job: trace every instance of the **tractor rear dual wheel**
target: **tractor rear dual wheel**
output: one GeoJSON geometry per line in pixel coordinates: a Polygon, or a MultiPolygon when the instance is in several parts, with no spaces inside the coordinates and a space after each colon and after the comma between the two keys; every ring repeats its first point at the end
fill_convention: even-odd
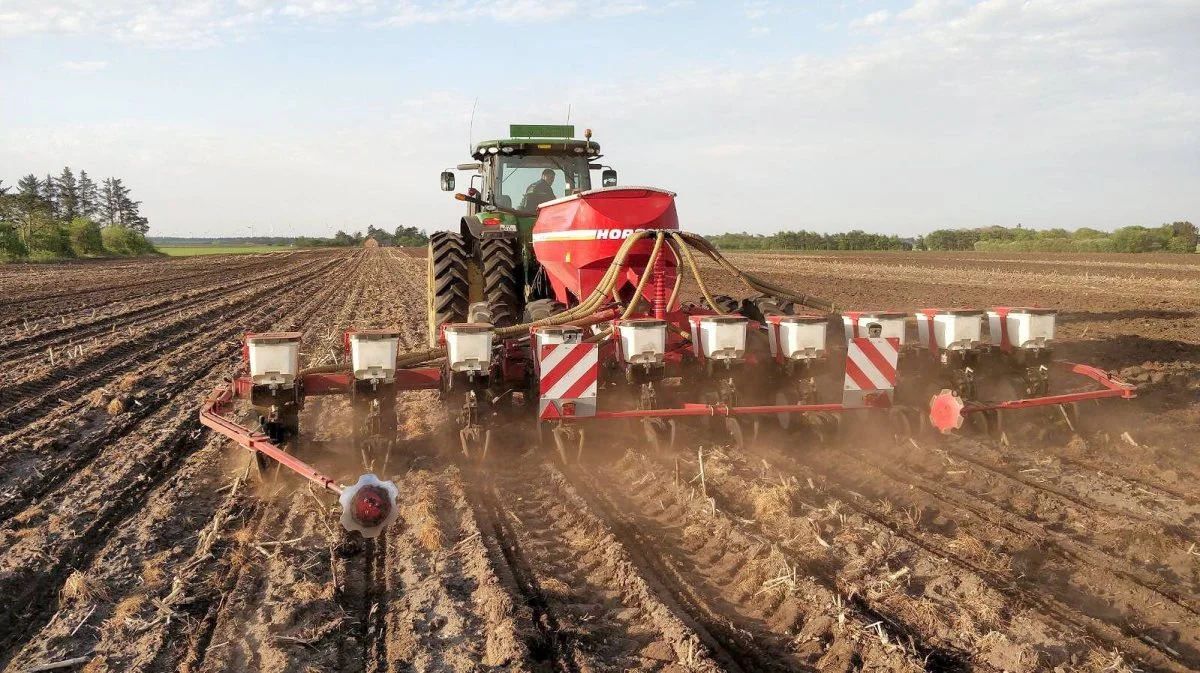
{"type": "Polygon", "coordinates": [[[460,234],[449,232],[436,232],[431,235],[428,250],[428,261],[427,308],[430,348],[437,345],[440,325],[453,322],[464,322],[468,313],[470,296],[469,291],[468,262],[470,253],[464,238],[460,234]]]}
{"type": "Polygon", "coordinates": [[[487,303],[492,315],[492,323],[500,328],[517,324],[516,318],[521,315],[523,304],[523,281],[520,276],[521,270],[521,258],[517,239],[484,239],[479,242],[479,261],[482,272],[483,288],[483,298],[487,303]]]}

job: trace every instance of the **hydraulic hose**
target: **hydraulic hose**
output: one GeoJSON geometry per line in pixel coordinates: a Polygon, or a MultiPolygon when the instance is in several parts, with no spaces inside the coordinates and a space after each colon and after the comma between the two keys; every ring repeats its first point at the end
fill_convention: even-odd
{"type": "Polygon", "coordinates": [[[620,317],[621,321],[627,319],[635,310],[648,282],[649,278],[653,275],[652,271],[660,253],[665,237],[664,232],[660,230],[655,238],[655,242],[645,268],[639,280],[631,300],[620,317]]]}
{"type": "Polygon", "coordinates": [[[676,241],[672,239],[667,241],[674,255],[676,262],[676,279],[670,296],[667,302],[668,309],[673,306],[677,300],[681,285],[683,274],[679,272],[679,264],[682,260],[678,245],[676,241]]]}
{"type": "MultiPolygon", "coordinates": [[[[594,290],[583,302],[561,313],[547,318],[493,330],[496,337],[501,338],[523,333],[536,326],[557,325],[568,323],[591,314],[614,292],[617,279],[628,255],[634,244],[650,233],[643,231],[631,234],[622,244],[605,274],[594,290]]],[[[446,353],[445,347],[439,347],[406,353],[397,358],[397,368],[410,367],[444,357],[446,353]]]]}
{"type": "Polygon", "coordinates": [[[556,315],[528,323],[519,324],[494,330],[497,337],[506,337],[528,331],[531,327],[565,324],[592,314],[603,302],[607,301],[612,292],[630,250],[636,242],[647,236],[650,232],[642,231],[631,234],[620,247],[604,276],[587,299],[576,306],[556,315]]]}
{"type": "Polygon", "coordinates": [[[703,296],[711,309],[720,314],[725,314],[725,311],[718,306],[702,278],[697,265],[691,253],[687,242],[679,232],[673,232],[672,237],[679,243],[679,247],[682,251],[684,259],[692,273],[703,296]]]}
{"type": "MultiPolygon", "coordinates": [[[[738,269],[708,241],[700,236],[692,233],[660,230],[655,236],[655,243],[632,299],[624,309],[620,319],[626,319],[633,314],[650,276],[649,272],[661,251],[663,242],[667,242],[677,259],[686,263],[708,305],[719,314],[725,313],[717,304],[703,279],[698,266],[689,248],[694,248],[702,252],[749,288],[757,292],[826,312],[835,312],[832,302],[808,295],[798,294],[738,269]]],[[[566,324],[591,315],[605,302],[616,298],[617,280],[633,245],[651,233],[641,230],[630,235],[618,250],[605,274],[589,296],[577,305],[553,316],[534,321],[492,330],[497,338],[503,338],[527,332],[532,327],[566,324]]],[[[402,354],[397,360],[397,367],[408,367],[445,357],[445,347],[440,347],[402,354]]],[[[678,274],[667,305],[674,306],[680,290],[682,274],[678,274]]],[[[601,340],[611,335],[611,330],[607,330],[588,341],[601,340]]]]}
{"type": "Polygon", "coordinates": [[[756,277],[737,268],[722,255],[709,241],[698,235],[685,232],[675,234],[686,240],[689,244],[705,253],[722,267],[743,282],[747,287],[768,295],[830,313],[836,312],[834,304],[826,300],[808,295],[797,294],[756,277]]]}
{"type": "MultiPolygon", "coordinates": [[[[666,239],[665,232],[661,230],[655,235],[655,242],[645,267],[630,301],[619,318],[621,320],[626,320],[634,313],[641,298],[650,277],[655,263],[661,253],[662,245],[666,239]]],[[[603,340],[612,335],[612,328],[608,327],[598,334],[588,339],[588,343],[595,343],[603,340]]],[[[676,291],[679,285],[677,276],[675,287],[676,291]]],[[[671,298],[674,299],[674,291],[671,298]]],[[[672,305],[668,302],[668,306],[672,305]]]]}

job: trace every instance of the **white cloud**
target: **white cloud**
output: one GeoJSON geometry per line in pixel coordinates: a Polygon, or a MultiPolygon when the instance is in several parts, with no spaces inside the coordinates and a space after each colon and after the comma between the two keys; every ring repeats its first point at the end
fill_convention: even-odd
{"type": "MultiPolygon", "coordinates": [[[[600,73],[552,91],[534,84],[481,100],[473,138],[504,134],[508,122],[536,119],[571,102],[574,119],[591,128],[625,184],[656,184],[678,191],[682,225],[696,231],[861,228],[911,234],[938,227],[1023,222],[1028,226],[1113,226],[1200,218],[1200,43],[1200,9],[1193,3],[1134,0],[1083,0],[1062,4],[1031,0],[986,0],[976,3],[922,0],[872,29],[849,51],[779,58],[767,67],[731,64],[669,71],[644,70],[636,79],[612,79],[600,73]]],[[[268,125],[252,131],[130,124],[37,130],[9,123],[0,132],[0,163],[40,173],[69,164],[99,176],[125,176],[159,233],[234,233],[252,222],[290,222],[306,234],[392,221],[402,212],[405,222],[440,229],[457,220],[458,205],[433,187],[436,172],[463,159],[472,95],[419,93],[405,105],[355,117],[352,125],[334,117],[317,134],[268,125]],[[212,192],[229,206],[214,212],[212,192]],[[289,196],[265,202],[262,192],[289,196]]],[[[411,23],[445,21],[476,2],[452,0],[442,5],[404,3],[411,23]]],[[[510,20],[545,3],[490,2],[490,20],[510,20]]],[[[380,2],[374,11],[356,10],[364,22],[399,16],[397,6],[380,2]]],[[[240,0],[236,12],[259,16],[280,2],[240,0]]],[[[227,16],[198,8],[180,30],[227,16]]],[[[569,12],[592,11],[576,4],[569,12]]]]}
{"type": "Polygon", "coordinates": [[[881,26],[887,22],[891,15],[889,11],[885,10],[879,10],[870,13],[863,17],[852,20],[850,23],[850,28],[868,28],[881,26]]]}
{"type": "Polygon", "coordinates": [[[600,17],[613,17],[626,16],[644,13],[651,11],[651,7],[645,3],[634,0],[616,0],[612,2],[602,3],[601,6],[593,10],[593,16],[600,17]]]}
{"type": "Polygon", "coordinates": [[[207,47],[246,37],[253,31],[296,22],[349,21],[362,26],[395,27],[456,21],[461,22],[494,21],[517,24],[547,23],[582,14],[599,19],[651,11],[651,5],[637,0],[619,0],[594,7],[575,0],[322,0],[103,0],[5,0],[0,7],[0,37],[57,33],[99,35],[108,38],[156,47],[207,47]]]}
{"type": "Polygon", "coordinates": [[[764,0],[752,0],[744,4],[744,14],[747,19],[753,21],[757,21],[767,17],[776,10],[769,2],[764,0]]]}
{"type": "Polygon", "coordinates": [[[83,61],[66,61],[62,63],[62,67],[66,70],[74,72],[89,73],[100,71],[108,67],[109,62],[102,60],[85,60],[83,61]]]}

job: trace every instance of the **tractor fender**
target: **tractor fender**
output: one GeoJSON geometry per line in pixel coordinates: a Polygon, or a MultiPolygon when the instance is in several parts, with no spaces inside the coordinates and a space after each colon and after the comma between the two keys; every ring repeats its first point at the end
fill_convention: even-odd
{"type": "Polygon", "coordinates": [[[478,239],[482,233],[483,225],[477,218],[470,216],[461,218],[460,229],[463,238],[469,241],[473,241],[478,239]]]}
{"type": "MultiPolygon", "coordinates": [[[[461,218],[460,230],[464,238],[469,244],[482,239],[516,239],[520,236],[518,231],[502,231],[499,226],[485,226],[481,221],[482,213],[461,218]]],[[[495,213],[486,213],[490,216],[495,216],[495,213]]],[[[501,215],[506,219],[510,219],[501,215]]]]}

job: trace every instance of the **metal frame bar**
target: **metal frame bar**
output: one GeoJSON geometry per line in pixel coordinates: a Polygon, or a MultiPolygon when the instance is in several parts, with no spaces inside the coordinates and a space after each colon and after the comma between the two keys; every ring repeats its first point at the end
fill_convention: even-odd
{"type": "Polygon", "coordinates": [[[1108,398],[1118,398],[1131,399],[1136,397],[1137,387],[1112,377],[1105,371],[1093,366],[1062,361],[1055,361],[1056,364],[1070,367],[1072,373],[1084,376],[1095,381],[1103,386],[1104,390],[1097,390],[991,403],[967,402],[961,413],[970,413],[994,410],[1006,410],[1045,406],[1108,398]]]}
{"type": "Polygon", "coordinates": [[[223,384],[208,397],[201,409],[200,418],[202,424],[233,440],[253,453],[260,453],[270,458],[309,481],[340,496],[345,487],[339,484],[333,479],[273,444],[265,434],[251,431],[221,413],[232,408],[234,397],[234,384],[223,384]]]}

